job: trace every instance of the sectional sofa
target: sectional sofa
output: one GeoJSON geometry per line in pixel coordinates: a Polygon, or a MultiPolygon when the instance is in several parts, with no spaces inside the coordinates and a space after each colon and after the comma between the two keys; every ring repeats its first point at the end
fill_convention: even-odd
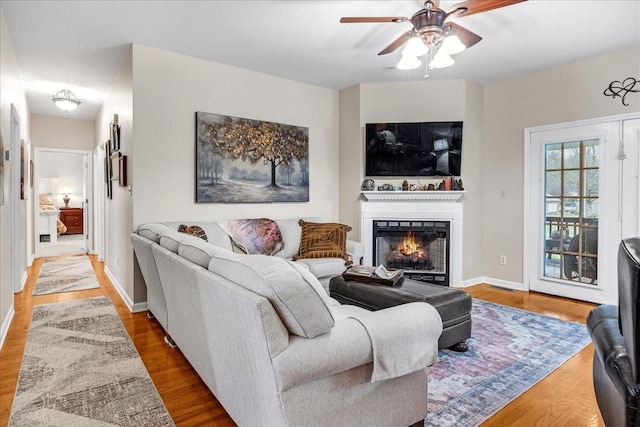
{"type": "MultiPolygon", "coordinates": [[[[345,259],[317,261],[290,260],[286,256],[242,254],[234,251],[214,224],[199,224],[207,236],[207,240],[176,231],[182,223],[142,224],[131,237],[137,260],[149,291],[158,284],[166,305],[165,329],[202,379],[238,425],[309,426],[325,425],[340,426],[407,426],[422,422],[426,415],[427,395],[426,367],[436,361],[438,338],[442,330],[442,321],[437,311],[427,303],[412,303],[373,312],[358,307],[340,304],[331,298],[316,276],[340,273],[345,267],[345,259]],[[336,272],[330,273],[325,263],[341,264],[336,272]]],[[[295,237],[297,220],[282,220],[281,234],[295,237]]],[[[351,242],[352,255],[358,256],[358,245],[351,242]]]]}

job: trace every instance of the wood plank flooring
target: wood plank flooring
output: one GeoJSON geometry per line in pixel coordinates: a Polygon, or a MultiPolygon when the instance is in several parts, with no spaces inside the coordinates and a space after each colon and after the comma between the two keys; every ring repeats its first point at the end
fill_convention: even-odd
{"type": "MultiPolygon", "coordinates": [[[[104,272],[103,265],[93,256],[89,256],[100,283],[99,289],[38,296],[31,296],[43,259],[36,259],[29,269],[25,289],[15,297],[15,315],[0,355],[0,426],[7,426],[33,305],[106,295],[110,297],[177,426],[214,426],[218,427],[235,426],[233,421],[200,379],[177,348],[171,348],[164,343],[162,330],[155,320],[148,319],[145,313],[131,314],[104,272]]],[[[593,346],[591,344],[542,381],[508,405],[482,425],[486,426],[604,426],[596,403],[592,385],[592,368],[593,346]]],[[[584,322],[588,313],[595,305],[583,302],[540,294],[506,290],[486,285],[477,285],[466,289],[473,297],[557,317],[566,320],[584,322]]]]}

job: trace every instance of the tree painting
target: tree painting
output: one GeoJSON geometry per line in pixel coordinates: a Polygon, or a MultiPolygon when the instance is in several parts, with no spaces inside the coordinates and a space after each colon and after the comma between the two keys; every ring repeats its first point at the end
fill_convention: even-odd
{"type": "Polygon", "coordinates": [[[201,112],[196,112],[196,203],[250,203],[273,202],[300,202],[309,200],[308,156],[308,128],[289,125],[201,112]]]}

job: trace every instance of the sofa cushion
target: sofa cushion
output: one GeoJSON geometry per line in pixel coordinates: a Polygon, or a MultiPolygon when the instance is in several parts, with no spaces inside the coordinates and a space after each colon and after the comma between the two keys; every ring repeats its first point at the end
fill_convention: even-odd
{"type": "Polygon", "coordinates": [[[325,223],[307,222],[300,219],[301,233],[300,246],[298,254],[292,258],[295,260],[305,258],[340,258],[345,260],[345,265],[350,265],[352,262],[349,258],[346,252],[346,247],[347,233],[351,230],[350,226],[337,223],[325,223]]]}
{"type": "Polygon", "coordinates": [[[317,279],[305,268],[283,258],[261,255],[242,255],[229,252],[214,254],[207,269],[241,286],[266,298],[271,303],[289,332],[296,335],[309,338],[328,332],[334,325],[330,299],[317,279]]]}
{"type": "Polygon", "coordinates": [[[321,218],[315,217],[304,217],[300,218],[277,219],[275,220],[281,232],[283,238],[284,246],[282,250],[274,255],[276,256],[291,259],[298,253],[300,244],[301,228],[298,222],[300,219],[312,222],[319,222],[321,218]]]}
{"type": "Polygon", "coordinates": [[[149,223],[147,224],[143,224],[138,227],[137,232],[141,236],[153,241],[153,242],[158,243],[162,234],[166,233],[170,229],[166,225],[158,223],[149,223]]]}
{"type": "Polygon", "coordinates": [[[194,236],[200,238],[205,241],[208,241],[206,234],[203,228],[197,225],[193,225],[189,226],[182,224],[178,226],[178,232],[180,232],[194,236]]]}
{"type": "Polygon", "coordinates": [[[270,219],[264,218],[259,218],[255,219],[244,219],[224,221],[217,223],[245,253],[252,254],[257,254],[272,255],[280,251],[284,245],[281,233],[276,222],[270,219]]]}
{"type": "Polygon", "coordinates": [[[180,244],[185,241],[189,238],[195,239],[195,237],[180,233],[175,230],[167,228],[160,236],[159,240],[159,244],[163,247],[177,254],[180,244]]]}
{"type": "Polygon", "coordinates": [[[228,251],[225,249],[211,244],[193,236],[193,238],[186,239],[180,243],[177,254],[184,258],[206,269],[208,267],[212,257],[222,251],[228,251]]]}
{"type": "Polygon", "coordinates": [[[306,258],[302,259],[298,259],[296,262],[302,264],[309,269],[314,276],[319,279],[326,277],[332,277],[341,274],[345,269],[345,263],[343,259],[339,258],[306,258]]]}

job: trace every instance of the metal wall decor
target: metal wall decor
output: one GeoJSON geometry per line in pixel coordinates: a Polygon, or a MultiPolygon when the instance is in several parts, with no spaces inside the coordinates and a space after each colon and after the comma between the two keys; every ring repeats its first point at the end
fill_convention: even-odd
{"type": "Polygon", "coordinates": [[[630,93],[640,93],[640,81],[632,77],[628,77],[622,81],[612,81],[609,85],[604,91],[604,96],[610,96],[615,99],[615,98],[620,97],[624,106],[630,105],[625,101],[626,96],[630,93]]]}

